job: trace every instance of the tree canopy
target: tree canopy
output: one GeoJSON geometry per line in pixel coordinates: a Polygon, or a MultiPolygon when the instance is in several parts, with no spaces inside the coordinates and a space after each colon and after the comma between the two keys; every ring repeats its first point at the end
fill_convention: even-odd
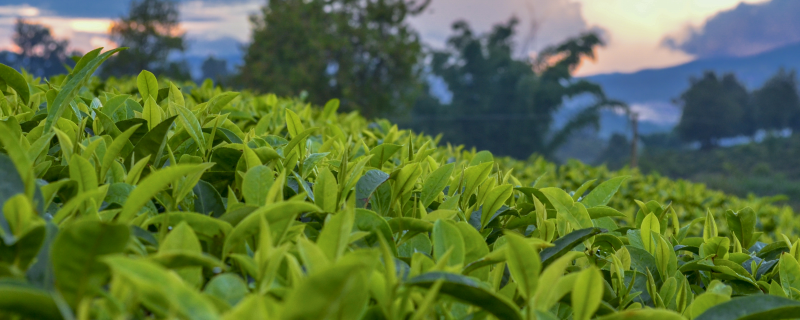
{"type": "Polygon", "coordinates": [[[69,43],[66,39],[59,40],[54,38],[49,27],[41,24],[31,22],[22,18],[18,18],[15,23],[12,39],[14,43],[20,50],[18,61],[0,61],[0,62],[13,65],[19,68],[24,68],[30,73],[36,76],[49,76],[65,72],[64,65],[73,65],[72,61],[68,57],[67,47],[69,43]]]}
{"type": "Polygon", "coordinates": [[[168,75],[173,78],[184,79],[189,78],[188,68],[182,63],[168,60],[173,52],[183,52],[186,48],[184,35],[179,28],[179,11],[175,2],[170,0],[135,0],[131,2],[128,15],[122,17],[114,23],[111,29],[111,37],[119,46],[130,48],[114,56],[104,65],[103,74],[107,76],[135,75],[142,70],[149,70],[155,73],[168,75]]]}
{"type": "Polygon", "coordinates": [[[304,90],[308,92],[311,102],[322,103],[333,98],[341,99],[343,110],[360,110],[362,114],[370,117],[408,111],[419,91],[420,65],[422,58],[422,46],[417,33],[407,24],[407,18],[423,11],[430,1],[392,0],[271,0],[263,7],[260,14],[251,16],[252,40],[246,50],[239,80],[241,84],[264,92],[273,92],[280,95],[293,95],[304,90]]]}
{"type": "Polygon", "coordinates": [[[798,97],[796,75],[795,71],[786,71],[781,69],[760,88],[753,92],[753,102],[758,112],[758,121],[761,128],[768,130],[780,130],[788,128],[796,129],[800,128],[800,97],[798,97]]]}
{"type": "Polygon", "coordinates": [[[719,139],[744,134],[747,130],[743,130],[741,124],[745,118],[748,101],[747,91],[736,79],[733,74],[726,74],[721,79],[713,72],[704,72],[702,77],[698,79],[694,78],[690,80],[691,86],[679,97],[678,102],[682,104],[683,108],[681,119],[676,129],[680,137],[685,141],[699,141],[702,149],[708,149],[718,145],[719,139]]]}
{"type": "Polygon", "coordinates": [[[603,43],[595,33],[586,33],[540,52],[537,59],[516,58],[513,54],[515,45],[513,38],[519,21],[512,18],[506,23],[497,25],[487,34],[477,35],[465,21],[457,21],[452,26],[453,35],[449,37],[446,49],[433,52],[431,72],[443,79],[452,95],[452,101],[446,105],[439,105],[431,99],[422,100],[415,109],[416,116],[412,121],[418,129],[434,132],[444,131],[444,140],[458,144],[468,144],[500,154],[524,158],[534,153],[550,155],[576,130],[591,125],[598,126],[600,109],[618,104],[607,99],[599,86],[587,81],[573,79],[572,74],[582,59],[594,59],[594,49],[603,43]],[[566,99],[583,95],[590,97],[593,104],[576,115],[561,129],[553,133],[554,114],[563,106],[566,99]]]}

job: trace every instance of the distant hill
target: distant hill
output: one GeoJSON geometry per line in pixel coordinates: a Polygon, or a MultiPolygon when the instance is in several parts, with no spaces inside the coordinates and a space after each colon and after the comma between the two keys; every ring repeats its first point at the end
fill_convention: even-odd
{"type": "MultiPolygon", "coordinates": [[[[677,97],[689,87],[689,77],[700,77],[705,70],[711,70],[721,73],[733,72],[737,77],[749,90],[760,86],[781,67],[788,69],[800,69],[800,42],[755,55],[744,57],[723,57],[702,59],[676,66],[666,68],[642,70],[634,73],[613,73],[596,75],[584,78],[601,85],[609,97],[625,101],[631,105],[636,105],[647,113],[646,118],[653,119],[662,118],[658,127],[669,128],[668,124],[676,122],[680,114],[680,108],[671,105],[671,100],[677,97]]],[[[645,127],[651,125],[644,122],[645,127]]],[[[619,131],[611,128],[607,130],[619,131]]]]}

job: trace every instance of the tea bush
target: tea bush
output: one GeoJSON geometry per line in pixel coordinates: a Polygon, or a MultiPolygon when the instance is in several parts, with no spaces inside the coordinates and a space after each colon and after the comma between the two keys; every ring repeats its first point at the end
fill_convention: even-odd
{"type": "Polygon", "coordinates": [[[298,99],[223,90],[210,84],[170,83],[144,71],[136,79],[100,81],[90,75],[114,51],[86,54],[69,74],[42,81],[0,65],[0,173],[0,316],[12,319],[140,319],[147,318],[222,319],[692,319],[793,318],[800,312],[800,247],[796,218],[790,208],[773,205],[770,198],[741,199],[706,189],[703,185],[642,175],[636,171],[614,172],[573,162],[560,167],[540,159],[519,161],[453,146],[438,146],[438,139],[400,129],[385,120],[369,121],[356,113],[338,114],[336,99],[319,109],[298,99]]]}

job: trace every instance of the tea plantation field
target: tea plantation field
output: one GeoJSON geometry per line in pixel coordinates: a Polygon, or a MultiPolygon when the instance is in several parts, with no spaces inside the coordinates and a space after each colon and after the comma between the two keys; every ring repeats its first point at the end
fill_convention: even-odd
{"type": "Polygon", "coordinates": [[[0,311],[1,319],[665,319],[795,319],[800,313],[800,230],[795,212],[771,198],[736,198],[696,184],[628,171],[614,172],[573,162],[560,167],[539,158],[526,161],[495,157],[489,152],[442,144],[435,138],[401,129],[385,120],[364,119],[357,113],[337,114],[338,100],[314,107],[297,98],[228,91],[210,84],[173,83],[144,71],[136,78],[101,80],[90,75],[117,49],[104,53],[98,49],[85,55],[69,74],[40,80],[0,64],[0,311]]]}

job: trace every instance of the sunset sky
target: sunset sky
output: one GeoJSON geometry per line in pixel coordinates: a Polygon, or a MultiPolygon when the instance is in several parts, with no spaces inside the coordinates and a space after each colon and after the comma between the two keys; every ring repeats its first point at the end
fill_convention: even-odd
{"type": "MultiPolygon", "coordinates": [[[[457,0],[435,0],[426,12],[412,19],[411,23],[419,32],[426,43],[434,47],[441,47],[449,34],[452,22],[459,19],[467,20],[478,31],[488,31],[493,24],[506,21],[513,15],[521,20],[518,37],[519,53],[533,52],[588,30],[600,31],[608,45],[598,51],[597,61],[585,63],[578,71],[579,75],[615,72],[630,72],[648,68],[658,68],[687,62],[699,57],[718,55],[745,55],[755,53],[794,41],[800,41],[800,35],[791,35],[775,39],[757,35],[728,44],[712,37],[724,38],[728,35],[714,33],[717,25],[747,23],[739,21],[759,11],[768,16],[767,0],[457,0]],[[705,25],[711,18],[716,24],[705,25]]],[[[106,34],[112,20],[126,12],[129,1],[61,0],[4,0],[0,6],[0,49],[12,49],[13,24],[16,17],[22,17],[51,26],[58,38],[68,38],[75,49],[86,51],[98,46],[112,46],[106,34]]],[[[238,52],[237,43],[246,43],[250,37],[248,15],[257,11],[264,1],[242,0],[231,2],[219,0],[195,0],[180,2],[182,25],[191,44],[189,55],[229,55],[238,52]]],[[[779,5],[790,6],[793,0],[773,0],[775,9],[779,5]]],[[[795,20],[796,13],[790,11],[786,20],[795,20]]]]}

